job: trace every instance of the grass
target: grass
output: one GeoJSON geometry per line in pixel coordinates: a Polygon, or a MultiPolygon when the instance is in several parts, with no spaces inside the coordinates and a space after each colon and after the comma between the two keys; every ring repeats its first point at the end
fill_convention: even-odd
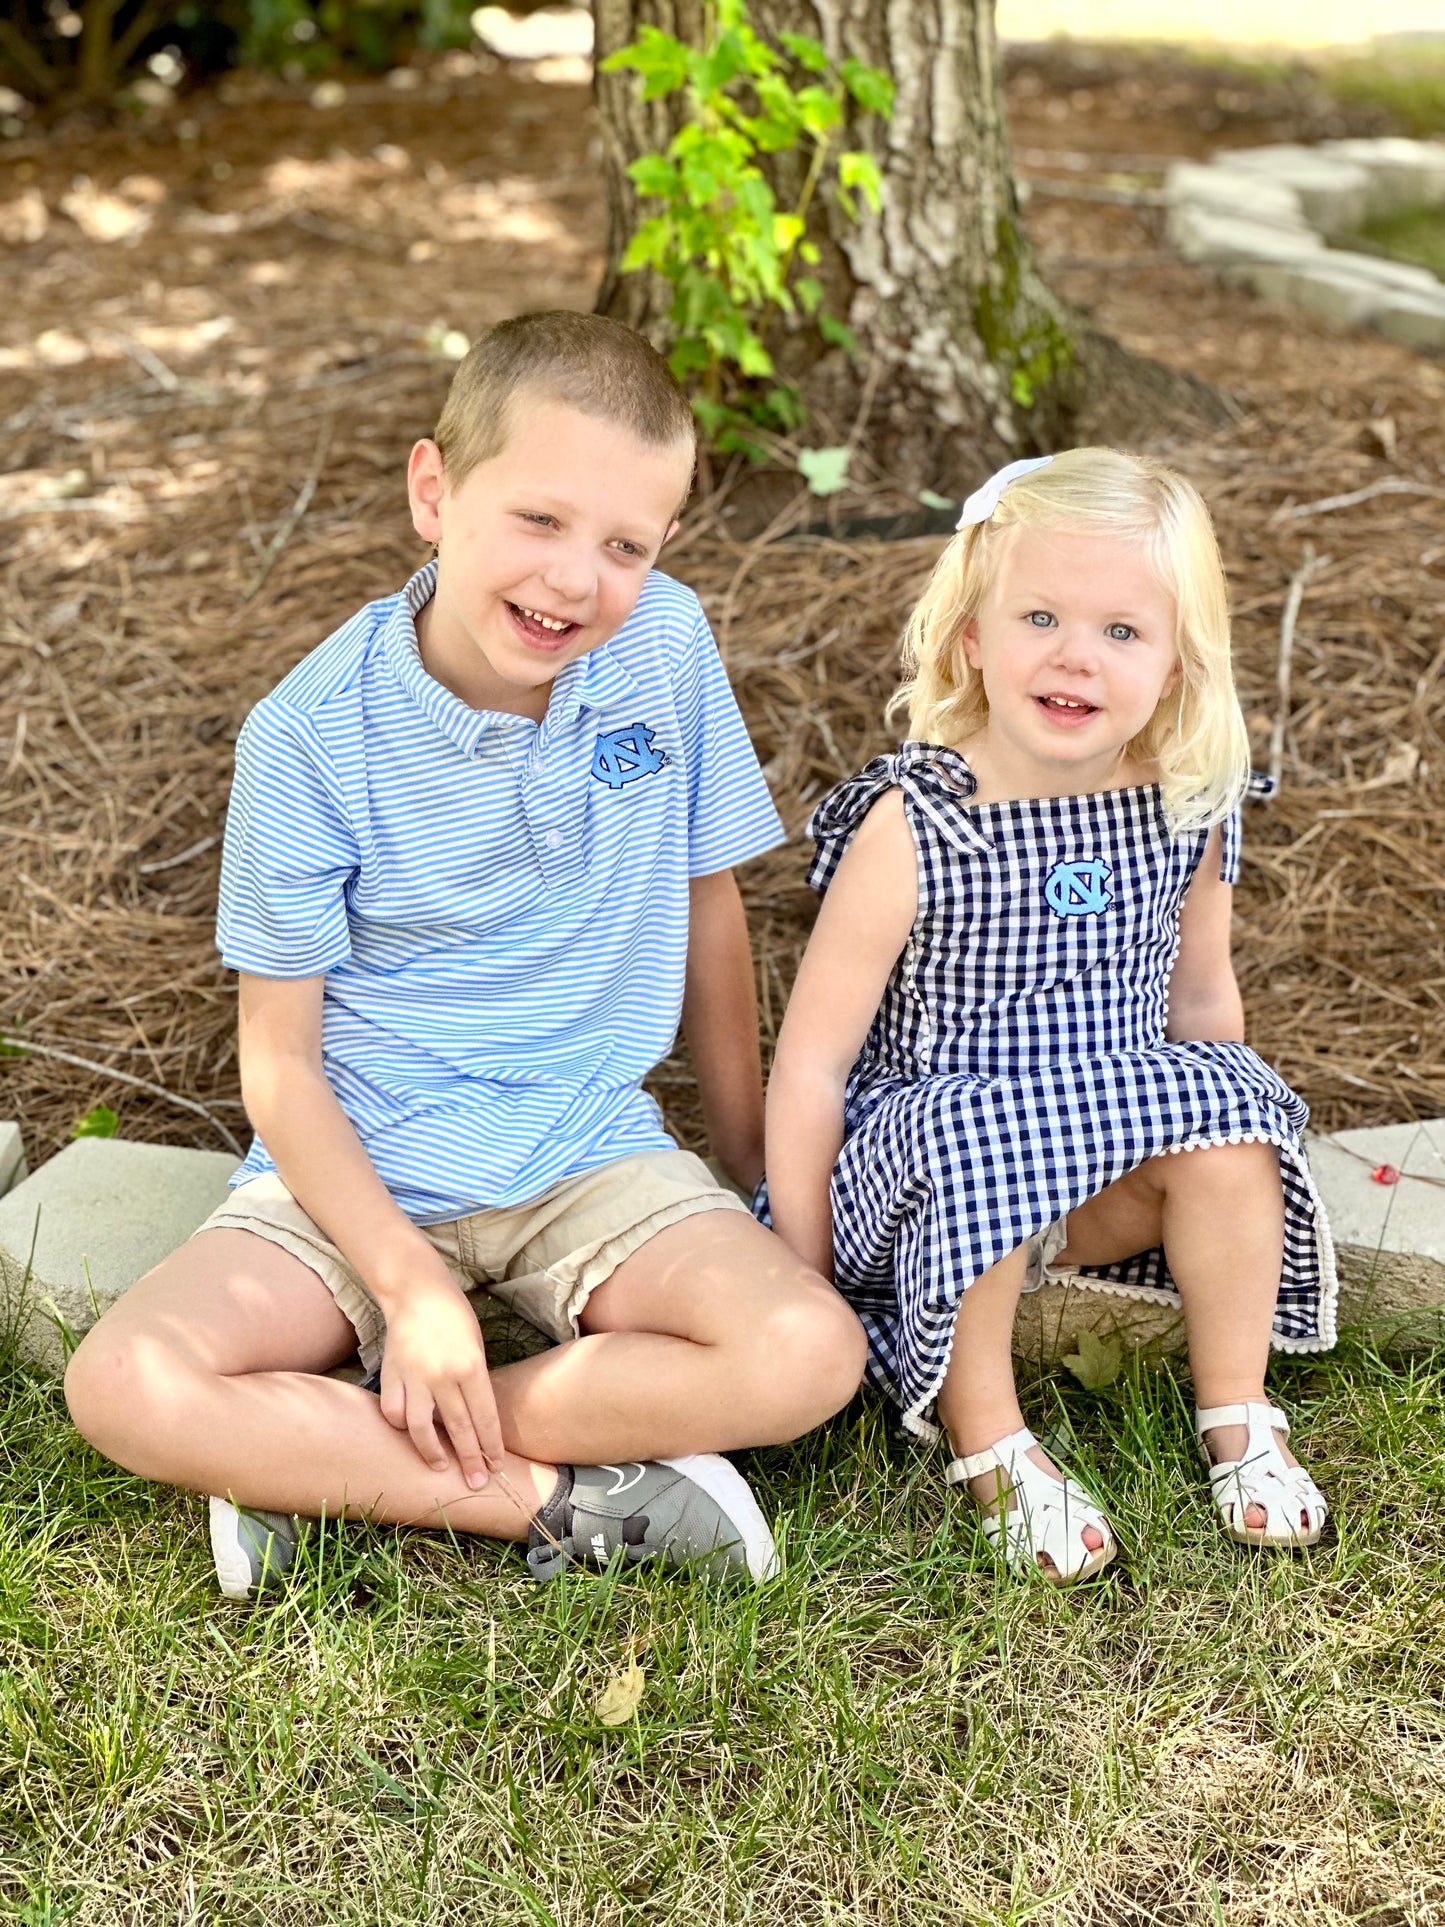
{"type": "Polygon", "coordinates": [[[291,1591],[253,1609],[230,1606],[213,1592],[200,1501],[134,1480],[95,1457],[71,1431],[55,1385],[11,1364],[0,1384],[0,1919],[32,1926],[484,1922],[490,1927],[651,1923],[1068,1924],[1438,1923],[1445,1915],[1445,1652],[1440,1635],[1445,1469],[1441,1354],[1385,1359],[1349,1340],[1331,1358],[1279,1363],[1276,1382],[1336,1511],[1326,1543],[1312,1555],[1264,1559],[1227,1546],[1207,1513],[1188,1435],[1187,1385],[1170,1370],[1139,1369],[1103,1394],[1039,1385],[1027,1403],[1106,1492],[1129,1551],[1101,1582],[1071,1595],[1000,1579],[939,1461],[893,1439],[877,1406],[862,1403],[800,1446],[754,1455],[749,1468],[782,1528],[785,1576],[760,1592],[724,1595],[653,1577],[568,1577],[536,1589],[511,1550],[352,1526],[316,1540],[291,1591]],[[603,1726],[594,1705],[608,1678],[634,1658],[647,1670],[642,1704],[627,1726],[603,1726]]]}
{"type": "Polygon", "coordinates": [[[1320,61],[1315,69],[1322,87],[1342,104],[1378,108],[1390,117],[1393,132],[1416,138],[1437,139],[1445,128],[1445,36],[1391,47],[1388,43],[1370,52],[1340,54],[1320,61]]]}
{"type": "Polygon", "coordinates": [[[1379,125],[1371,130],[1422,139],[1439,139],[1445,129],[1445,33],[1411,40],[1382,41],[1367,49],[1277,54],[1246,48],[1225,49],[1211,45],[1175,46],[1172,51],[1248,86],[1292,90],[1315,89],[1344,108],[1361,110],[1379,125]]]}
{"type": "Polygon", "coordinates": [[[1445,208],[1414,208],[1379,218],[1366,224],[1361,236],[1376,248],[1393,258],[1424,266],[1445,280],[1445,208]]]}

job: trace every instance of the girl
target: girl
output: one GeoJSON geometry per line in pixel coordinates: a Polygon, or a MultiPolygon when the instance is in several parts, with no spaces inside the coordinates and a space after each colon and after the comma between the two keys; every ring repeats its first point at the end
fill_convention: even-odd
{"type": "Polygon", "coordinates": [[[1092,1576],[1117,1550],[1107,1517],[1080,1484],[1059,1471],[1024,1427],[1013,1382],[1010,1341],[1020,1289],[1049,1268],[1089,1267],[1097,1289],[1182,1304],[1211,1489],[1226,1533],[1249,1545],[1300,1546],[1320,1537],[1326,1502],[1284,1443],[1289,1425],[1263,1392],[1268,1348],[1312,1352],[1333,1343],[1335,1282],[1330,1234],[1300,1146],[1307,1108],[1248,1047],[1228,942],[1240,799],[1248,784],[1247,737],[1231,679],[1226,584],[1207,513],[1195,490],[1160,464],[1103,447],[1012,463],[971,497],[905,634],[909,741],[832,790],[809,824],[819,849],[809,881],[826,893],[779,1039],[767,1113],[768,1206],[774,1226],[803,1259],[835,1278],[870,1333],[870,1374],[916,1434],[935,1436],[934,1409],[954,1453],[947,1480],[970,1485],[990,1539],[1017,1572],[1039,1566],[1056,1584],[1092,1576]]]}

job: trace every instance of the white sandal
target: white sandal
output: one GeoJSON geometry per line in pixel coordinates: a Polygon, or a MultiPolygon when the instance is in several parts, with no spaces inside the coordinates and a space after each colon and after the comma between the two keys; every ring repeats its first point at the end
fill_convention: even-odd
{"type": "Polygon", "coordinates": [[[1195,1411],[1196,1432],[1209,1469],[1210,1487],[1226,1533],[1240,1544],[1291,1548],[1313,1545],[1320,1538],[1328,1508],[1324,1497],[1303,1466],[1290,1466],[1282,1456],[1276,1434],[1289,1435],[1286,1415],[1268,1403],[1251,1401],[1195,1411]],[[1244,1454],[1236,1460],[1210,1464],[1205,1433],[1229,1425],[1246,1425],[1248,1437],[1244,1454]],[[1253,1504],[1266,1513],[1266,1524],[1260,1528],[1245,1525],[1246,1509],[1253,1504]]]}
{"type": "Polygon", "coordinates": [[[1058,1477],[1035,1464],[1026,1453],[1039,1442],[1026,1427],[973,1454],[953,1459],[944,1474],[949,1484],[956,1486],[988,1474],[998,1474],[1000,1512],[983,1514],[983,1531],[1013,1572],[1026,1576],[1033,1571],[1058,1586],[1093,1578],[1117,1552],[1117,1542],[1105,1513],[1073,1477],[1058,1477]],[[1103,1536],[1103,1547],[1092,1551],[1082,1540],[1082,1530],[1093,1526],[1103,1536]],[[1052,1561],[1052,1569],[1038,1564],[1041,1553],[1052,1561]]]}

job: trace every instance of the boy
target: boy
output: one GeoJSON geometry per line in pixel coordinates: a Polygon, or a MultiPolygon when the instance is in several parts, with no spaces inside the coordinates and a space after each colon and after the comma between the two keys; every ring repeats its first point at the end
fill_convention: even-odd
{"type": "Polygon", "coordinates": [[[731,866],[775,844],[780,829],[702,614],[690,592],[652,570],[691,483],[695,436],[688,405],[655,351],[626,327],[589,315],[522,316],[484,336],[460,366],[433,440],[417,443],[407,473],[413,525],[437,554],[398,594],[368,606],[297,666],[246,720],[225,836],[218,945],[239,976],[243,1097],[258,1134],[230,1198],[189,1242],[116,1303],[76,1350],[66,1380],[72,1416],[92,1444],[133,1471],[213,1495],[212,1541],[223,1590],[243,1598],[291,1562],[299,1517],[351,1515],[529,1541],[536,1575],[615,1555],[764,1577],[774,1564],[771,1534],[744,1480],[717,1452],[792,1438],[838,1410],[861,1379],[865,1341],[851,1310],[667,1136],[640,1081],[685,1027],[713,1146],[730,1176],[750,1187],[761,1171],[761,1080],[747,930],[731,866]],[[558,1343],[492,1373],[471,1293],[480,1285],[558,1343]],[[382,1395],[320,1375],[358,1348],[382,1395]]]}

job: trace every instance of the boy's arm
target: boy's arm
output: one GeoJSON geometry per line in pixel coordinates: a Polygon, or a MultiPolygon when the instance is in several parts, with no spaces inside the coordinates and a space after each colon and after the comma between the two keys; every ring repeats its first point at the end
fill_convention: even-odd
{"type": "Polygon", "coordinates": [[[1221,831],[1217,824],[1210,832],[1203,855],[1184,898],[1180,913],[1180,944],[1169,982],[1166,1036],[1170,1041],[1242,1040],[1244,1036],[1243,1007],[1231,959],[1230,938],[1233,886],[1220,878],[1221,831]]]}
{"type": "Polygon", "coordinates": [[[774,1228],[800,1257],[831,1280],[833,1274],[833,1237],[829,1181],[844,1137],[843,1112],[846,1082],[918,912],[916,856],[900,793],[896,788],[879,800],[853,838],[825,894],[782,1025],[767,1096],[766,1147],[769,1201],[774,1228]]]}
{"type": "Polygon", "coordinates": [[[763,1095],[755,985],[746,916],[731,869],[692,878],[689,885],[689,927],[682,1024],[696,1074],[709,1144],[730,1177],[749,1190],[755,1188],[763,1167],[763,1095]]]}
{"type": "Polygon", "coordinates": [[[478,1488],[504,1459],[501,1435],[477,1319],[436,1249],[399,1209],[377,1174],[325,1076],[321,1050],[322,976],[282,980],[240,975],[240,1060],[243,1096],[250,1117],[287,1187],[360,1274],[382,1309],[388,1328],[382,1371],[382,1411],[392,1425],[407,1429],[420,1456],[439,1473],[450,1464],[435,1425],[440,1418],[470,1486],[478,1488]]]}

